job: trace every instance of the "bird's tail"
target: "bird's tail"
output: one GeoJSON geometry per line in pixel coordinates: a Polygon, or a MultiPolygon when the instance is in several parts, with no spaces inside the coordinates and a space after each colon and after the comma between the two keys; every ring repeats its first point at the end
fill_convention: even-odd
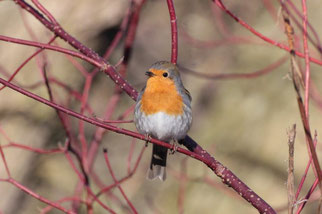
{"type": "Polygon", "coordinates": [[[164,181],[166,178],[166,167],[167,155],[168,149],[164,147],[154,144],[153,145],[152,157],[150,167],[148,171],[147,178],[151,180],[158,178],[162,181],[164,181]]]}

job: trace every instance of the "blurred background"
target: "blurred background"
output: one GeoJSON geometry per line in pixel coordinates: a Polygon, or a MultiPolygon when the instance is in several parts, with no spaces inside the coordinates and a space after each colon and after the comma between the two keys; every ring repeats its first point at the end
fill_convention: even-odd
{"type": "MultiPolygon", "coordinates": [[[[293,86],[289,76],[290,66],[287,52],[260,40],[208,1],[174,0],[179,29],[179,47],[178,64],[195,72],[206,74],[250,73],[264,69],[277,62],[284,62],[264,75],[253,78],[216,79],[200,77],[182,70],[182,78],[193,99],[193,126],[188,134],[224,165],[231,170],[255,192],[280,213],[287,213],[287,169],[288,159],[287,130],[295,123],[297,127],[295,150],[295,187],[298,185],[308,161],[308,153],[293,86]]],[[[255,209],[224,184],[202,163],[178,153],[169,156],[166,182],[148,181],[145,177],[151,156],[151,145],[149,145],[135,174],[121,186],[140,213],[180,213],[178,201],[182,199],[184,213],[258,213],[255,209]],[[186,181],[182,192],[179,185],[183,183],[182,173],[186,173],[186,181]]],[[[55,110],[6,88],[0,92],[0,146],[10,143],[3,133],[13,142],[36,148],[51,149],[63,144],[66,136],[55,110]]],[[[70,1],[40,1],[67,32],[102,55],[118,31],[123,18],[130,5],[129,0],[86,0],[70,1]]],[[[4,153],[13,178],[40,195],[54,201],[74,194],[78,178],[63,154],[40,154],[17,148],[4,148],[4,153]]],[[[127,80],[139,91],[146,80],[144,73],[151,64],[159,60],[170,60],[171,50],[171,39],[169,14],[166,1],[150,0],[145,3],[142,8],[131,56],[126,75],[127,80]]],[[[224,1],[226,7],[259,32],[274,40],[287,44],[278,1],[224,1]]],[[[113,183],[104,161],[102,148],[108,148],[110,161],[117,178],[121,178],[127,174],[127,162],[130,150],[134,144],[133,161],[138,156],[144,142],[131,143],[132,138],[114,133],[105,132],[93,169],[106,186],[113,183]]],[[[47,43],[52,35],[41,24],[12,1],[0,1],[0,34],[11,37],[32,40],[27,25],[31,29],[40,42],[47,43]]],[[[23,213],[38,213],[45,205],[8,183],[0,182],[0,213],[8,214],[23,213]]],[[[74,90],[83,93],[84,77],[63,54],[50,51],[44,51],[48,61],[48,74],[66,84],[74,90]]],[[[0,41],[0,77],[6,79],[17,69],[26,58],[35,52],[35,48],[0,41]]],[[[103,118],[105,109],[114,91],[114,84],[105,74],[99,73],[93,80],[88,102],[97,117],[103,118]]],[[[32,59],[15,78],[17,84],[40,96],[49,99],[45,85],[35,88],[26,87],[43,80],[37,65],[37,59],[32,59]]],[[[322,32],[320,25],[322,4],[318,1],[308,1],[309,22],[320,36],[322,32]]],[[[101,197],[102,201],[118,213],[129,213],[128,207],[116,187],[112,192],[120,202],[112,197],[101,197]]],[[[81,103],[60,87],[53,84],[53,94],[58,103],[64,104],[66,99],[71,99],[69,108],[79,112],[81,103]]],[[[312,132],[317,131],[319,141],[321,130],[321,106],[312,101],[310,107],[310,122],[312,132]]],[[[121,99],[111,119],[115,119],[135,102],[123,93],[121,99]]],[[[311,76],[316,90],[321,91],[321,67],[311,63],[311,76]]],[[[108,60],[112,64],[118,63],[124,54],[124,38],[108,60]]],[[[311,169],[300,196],[304,197],[314,180],[314,175],[311,169]]],[[[302,51],[302,31],[295,27],[297,50],[302,51]]],[[[316,213],[318,202],[308,202],[303,213],[316,213]]],[[[85,124],[86,139],[90,142],[95,130],[94,126],[85,124]]],[[[71,118],[74,136],[78,135],[79,121],[71,118]]],[[[0,178],[6,178],[5,167],[0,160],[0,178]]],[[[311,55],[321,60],[315,48],[310,45],[311,55]]],[[[93,66],[76,59],[90,72],[93,66]]],[[[106,213],[95,203],[94,213],[106,213]]],[[[119,125],[128,129],[135,130],[134,124],[119,125]]],[[[57,39],[57,44],[70,48],[64,41],[57,39]]],[[[91,186],[97,193],[99,189],[91,179],[91,186]]],[[[295,6],[301,11],[300,1],[294,1],[295,6]]],[[[318,143],[317,155],[321,156],[321,147],[318,143]]],[[[298,59],[300,65],[304,68],[304,60],[298,59]]],[[[83,205],[79,212],[87,213],[83,205]]],[[[49,213],[62,213],[54,209],[49,213]]],[[[128,119],[134,118],[132,113],[128,119]]]]}

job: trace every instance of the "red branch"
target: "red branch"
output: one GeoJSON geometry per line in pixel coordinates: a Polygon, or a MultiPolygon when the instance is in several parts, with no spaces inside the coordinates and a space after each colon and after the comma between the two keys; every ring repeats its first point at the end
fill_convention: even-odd
{"type": "MultiPolygon", "coordinates": [[[[43,51],[44,50],[43,48],[38,50],[37,51],[25,60],[16,70],[10,77],[8,81],[11,82],[14,78],[25,65],[33,58],[43,51]]],[[[57,37],[53,37],[48,43],[49,46],[56,38],[57,37]]],[[[4,86],[0,88],[0,92],[4,87],[6,86],[4,86]]]]}
{"type": "Polygon", "coordinates": [[[11,178],[4,180],[12,184],[23,191],[32,196],[40,201],[44,202],[45,203],[62,211],[69,214],[74,214],[76,213],[69,210],[68,210],[58,204],[47,199],[35,193],[15,180],[11,178]]]}
{"type": "Polygon", "coordinates": [[[107,149],[104,149],[104,156],[106,164],[111,175],[114,182],[120,191],[122,195],[127,202],[131,209],[132,209],[133,213],[137,214],[138,213],[136,209],[126,195],[124,191],[120,185],[120,184],[115,176],[114,172],[113,171],[110,163],[109,160],[107,153],[107,149]]]}
{"type": "Polygon", "coordinates": [[[176,16],[175,11],[173,0],[167,0],[168,7],[170,16],[171,30],[171,47],[172,45],[171,52],[171,61],[174,65],[175,64],[177,63],[178,47],[178,35],[177,20],[176,16]]]}
{"type": "Polygon", "coordinates": [[[316,178],[315,180],[311,187],[304,198],[302,199],[302,203],[301,203],[296,212],[296,214],[300,214],[307,202],[310,197],[317,186],[319,182],[318,178],[317,180],[316,178]]]}
{"type": "MultiPolygon", "coordinates": [[[[295,195],[295,199],[297,200],[299,196],[301,190],[304,184],[305,179],[306,179],[308,172],[312,162],[312,155],[311,157],[310,155],[309,160],[306,167],[303,175],[300,182],[297,190],[295,195]]],[[[317,140],[315,139],[314,139],[314,145],[316,149],[317,140]]]]}
{"type": "MultiPolygon", "coordinates": [[[[20,42],[21,44],[30,45],[42,48],[46,48],[75,56],[87,61],[100,68],[100,70],[104,72],[124,91],[133,99],[136,100],[138,94],[136,90],[118,73],[115,71],[114,67],[109,64],[94,51],[85,46],[65,31],[50,15],[48,11],[42,9],[40,4],[35,0],[34,1],[37,6],[46,16],[46,18],[34,8],[28,4],[23,0],[15,0],[16,3],[31,14],[53,33],[67,42],[79,52],[73,51],[50,45],[46,46],[40,43],[26,41],[20,42]]],[[[222,180],[226,184],[231,187],[262,213],[275,213],[275,211],[262,199],[248,187],[229,170],[216,160],[189,137],[187,136],[185,140],[181,143],[187,147],[190,151],[180,148],[177,149],[177,151],[201,161],[214,171],[222,180]]],[[[146,140],[146,137],[135,132],[124,129],[97,121],[82,114],[77,113],[40,97],[14,85],[0,78],[0,83],[16,91],[34,99],[62,112],[97,126],[114,132],[144,140],[146,140]]],[[[169,9],[171,25],[172,41],[172,49],[171,62],[176,64],[177,60],[178,44],[176,19],[174,7],[172,0],[167,1],[169,9]]],[[[155,139],[151,139],[150,142],[166,147],[170,149],[174,149],[174,146],[164,142],[155,139]]],[[[240,20],[229,11],[225,9],[226,13],[232,15],[235,20],[239,22],[254,33],[257,33],[246,24],[240,20]]],[[[282,45],[258,34],[257,35],[264,39],[266,38],[271,44],[287,50],[287,47],[282,45]]],[[[322,62],[310,57],[311,61],[322,65],[322,62]]],[[[19,43],[16,39],[9,38],[3,40],[12,42],[16,40],[15,42],[19,43]]],[[[216,1],[222,8],[224,8],[221,1],[216,1]]],[[[91,194],[90,188],[87,193],[91,194]]],[[[296,53],[299,55],[304,55],[300,53],[296,53]]]]}
{"type": "MultiPolygon", "coordinates": [[[[134,174],[138,167],[141,160],[146,147],[147,146],[143,146],[140,153],[139,154],[133,168],[126,176],[121,179],[119,179],[117,183],[120,184],[128,179],[132,177],[133,173],[134,174]]],[[[96,195],[97,197],[109,191],[115,187],[116,187],[116,183],[113,184],[108,186],[101,189],[96,195]]]]}
{"type": "Polygon", "coordinates": [[[90,63],[98,67],[102,67],[102,64],[98,63],[97,60],[91,59],[93,58],[88,57],[81,53],[63,48],[56,46],[51,45],[43,43],[31,41],[9,37],[1,35],[0,36],[0,40],[13,43],[19,44],[36,47],[43,49],[53,50],[54,51],[59,52],[70,55],[76,57],[77,57],[90,63]]]}
{"type": "MultiPolygon", "coordinates": [[[[187,135],[186,138],[180,143],[187,147],[190,151],[180,148],[176,148],[177,152],[187,155],[193,158],[201,161],[214,171],[215,174],[220,177],[225,184],[231,187],[236,191],[246,200],[262,213],[275,213],[275,211],[259,196],[254,192],[235,175],[227,168],[214,158],[187,135]]],[[[0,83],[18,92],[38,101],[51,107],[55,109],[77,118],[85,121],[92,124],[115,132],[121,134],[137,138],[143,140],[148,140],[145,136],[135,132],[121,128],[116,127],[111,125],[102,123],[98,121],[65,108],[49,101],[23,89],[16,86],[0,78],[0,83]]],[[[165,142],[154,139],[149,139],[149,142],[171,149],[175,149],[175,146],[169,144],[165,142]]]]}
{"type": "MultiPolygon", "coordinates": [[[[105,73],[124,91],[133,99],[136,100],[138,93],[120,74],[115,71],[114,67],[109,64],[101,57],[95,52],[89,48],[85,46],[76,39],[70,35],[60,26],[47,20],[47,19],[34,8],[27,3],[23,0],[14,0],[17,4],[30,13],[48,29],[67,42],[73,47],[81,52],[79,53],[56,47],[57,51],[62,50],[68,52],[72,55],[76,56],[98,67],[105,73]]],[[[34,46],[34,42],[33,44],[28,44],[34,46]]],[[[1,36],[0,39],[1,41],[1,36]]]]}
{"type": "MultiPolygon", "coordinates": [[[[237,22],[240,24],[252,33],[261,39],[275,46],[285,50],[289,52],[291,49],[286,45],[282,44],[267,37],[258,32],[244,21],[235,15],[229,10],[228,10],[222,2],[221,0],[213,0],[213,1],[217,6],[223,10],[237,22]]],[[[310,61],[320,65],[322,65],[322,61],[319,60],[312,57],[309,57],[310,61]]],[[[303,58],[306,56],[302,53],[301,52],[295,51],[295,54],[300,57],[303,58]]]]}
{"type": "Polygon", "coordinates": [[[8,177],[11,177],[10,171],[8,166],[3,150],[1,145],[0,147],[0,154],[3,161],[3,163],[5,167],[6,172],[8,177]]]}
{"type": "Polygon", "coordinates": [[[269,73],[270,72],[271,72],[280,66],[284,63],[285,63],[288,58],[287,59],[287,56],[281,58],[275,62],[260,70],[254,72],[248,73],[226,73],[210,74],[202,73],[198,72],[179,66],[183,72],[194,75],[198,77],[203,78],[217,80],[224,80],[243,79],[247,79],[256,78],[269,73]]]}

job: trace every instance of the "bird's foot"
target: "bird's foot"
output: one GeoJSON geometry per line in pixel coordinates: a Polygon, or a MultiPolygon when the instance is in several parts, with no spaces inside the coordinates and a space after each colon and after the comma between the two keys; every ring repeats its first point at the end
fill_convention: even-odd
{"type": "Polygon", "coordinates": [[[179,146],[178,145],[175,141],[172,145],[173,145],[173,148],[170,149],[170,154],[174,154],[177,150],[179,146]]]}
{"type": "Polygon", "coordinates": [[[147,147],[148,146],[148,142],[152,139],[150,135],[149,134],[145,134],[146,143],[145,146],[147,147]]]}

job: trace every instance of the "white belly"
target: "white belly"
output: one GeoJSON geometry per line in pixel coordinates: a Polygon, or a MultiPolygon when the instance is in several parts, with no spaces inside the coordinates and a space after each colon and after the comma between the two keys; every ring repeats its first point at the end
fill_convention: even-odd
{"type": "Polygon", "coordinates": [[[167,141],[180,139],[184,138],[186,134],[190,127],[191,121],[191,117],[185,114],[181,116],[168,115],[163,112],[160,112],[146,116],[145,114],[141,114],[141,118],[136,121],[136,125],[139,132],[143,134],[148,134],[160,140],[167,141]]]}

